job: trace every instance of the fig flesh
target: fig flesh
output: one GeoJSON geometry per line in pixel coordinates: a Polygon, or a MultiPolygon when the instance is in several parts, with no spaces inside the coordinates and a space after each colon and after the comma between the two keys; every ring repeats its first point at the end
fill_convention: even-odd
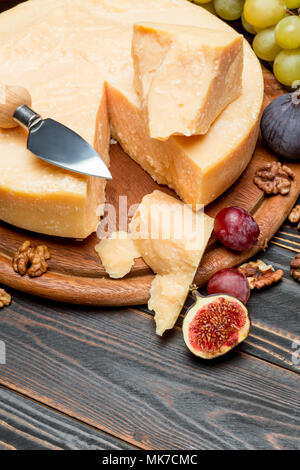
{"type": "Polygon", "coordinates": [[[262,117],[261,126],[262,136],[269,147],[276,153],[282,157],[289,160],[300,160],[300,91],[298,90],[297,92],[289,93],[282,95],[270,103],[265,110],[262,117]]]}
{"type": "Polygon", "coordinates": [[[195,355],[204,359],[213,359],[225,354],[247,338],[250,330],[250,321],[247,309],[243,303],[236,298],[227,294],[215,295],[204,297],[195,292],[195,302],[188,311],[184,319],[183,326],[183,332],[184,340],[189,350],[195,355]]]}

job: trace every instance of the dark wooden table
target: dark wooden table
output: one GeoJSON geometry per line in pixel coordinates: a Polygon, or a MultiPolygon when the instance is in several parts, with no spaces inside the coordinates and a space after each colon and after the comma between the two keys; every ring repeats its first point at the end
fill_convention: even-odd
{"type": "MultiPolygon", "coordinates": [[[[253,324],[250,336],[240,347],[221,359],[211,362],[197,360],[185,348],[181,331],[181,317],[176,328],[162,339],[156,336],[151,312],[146,307],[101,309],[58,304],[14,292],[11,306],[0,311],[0,340],[6,344],[6,364],[0,365],[0,449],[300,449],[300,295],[300,285],[289,276],[289,264],[295,253],[273,243],[283,244],[300,251],[300,234],[286,223],[260,258],[286,271],[284,278],[279,284],[252,294],[249,304],[253,324]]],[[[18,2],[0,1],[1,10],[18,2]]]]}

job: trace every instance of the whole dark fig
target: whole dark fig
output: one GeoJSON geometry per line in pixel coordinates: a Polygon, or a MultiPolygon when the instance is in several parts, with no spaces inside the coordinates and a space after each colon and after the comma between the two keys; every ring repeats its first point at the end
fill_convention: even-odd
{"type": "Polygon", "coordinates": [[[272,150],[279,155],[289,160],[300,160],[300,91],[295,92],[282,95],[270,103],[263,113],[261,124],[262,135],[265,141],[272,150]]]}

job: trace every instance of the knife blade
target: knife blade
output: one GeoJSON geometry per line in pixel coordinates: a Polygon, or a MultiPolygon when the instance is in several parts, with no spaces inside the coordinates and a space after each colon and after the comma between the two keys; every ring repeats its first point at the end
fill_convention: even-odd
{"type": "Polygon", "coordinates": [[[113,179],[104,161],[92,146],[77,133],[60,123],[50,118],[44,119],[37,113],[30,108],[31,102],[31,97],[27,90],[21,87],[6,87],[5,94],[5,103],[0,103],[0,127],[9,128],[19,125],[28,130],[27,148],[34,154],[50,164],[75,172],[97,177],[108,179],[113,179]]]}

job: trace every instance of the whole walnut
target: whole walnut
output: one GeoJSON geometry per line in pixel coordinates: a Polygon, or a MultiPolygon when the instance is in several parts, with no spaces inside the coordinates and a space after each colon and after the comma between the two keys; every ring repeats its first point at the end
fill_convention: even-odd
{"type": "Polygon", "coordinates": [[[288,218],[291,223],[296,224],[298,223],[297,229],[300,230],[300,205],[296,205],[291,212],[288,218]]]}
{"type": "Polygon", "coordinates": [[[284,273],[281,269],[275,270],[272,265],[267,265],[261,260],[257,260],[255,261],[251,261],[240,266],[238,269],[247,277],[250,289],[260,289],[264,287],[269,286],[279,281],[283,277],[284,273]]]}
{"type": "Polygon", "coordinates": [[[18,273],[22,276],[27,274],[31,277],[38,277],[45,273],[48,269],[48,265],[47,260],[49,260],[51,256],[47,246],[43,245],[32,247],[30,241],[25,241],[18,250],[15,254],[12,262],[14,271],[18,273]]]}
{"type": "Polygon", "coordinates": [[[297,254],[293,260],[291,262],[291,270],[290,272],[294,279],[300,282],[300,254],[297,254]]]}
{"type": "Polygon", "coordinates": [[[2,307],[10,305],[11,301],[11,297],[4,289],[0,288],[0,308],[4,308],[2,307]]]}
{"type": "Polygon", "coordinates": [[[278,194],[285,195],[289,194],[291,187],[292,182],[295,178],[295,174],[293,172],[288,166],[284,165],[277,161],[271,162],[273,163],[268,163],[256,171],[254,178],[254,183],[267,194],[278,194]]]}

